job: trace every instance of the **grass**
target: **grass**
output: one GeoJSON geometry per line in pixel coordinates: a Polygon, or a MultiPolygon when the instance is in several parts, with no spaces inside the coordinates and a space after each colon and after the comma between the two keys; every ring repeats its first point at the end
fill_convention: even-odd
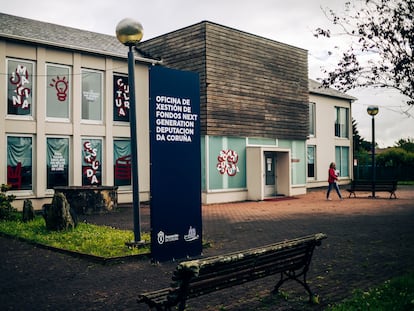
{"type": "Polygon", "coordinates": [[[398,181],[398,185],[414,185],[414,181],[398,181]]]}
{"type": "MultiPolygon", "coordinates": [[[[38,216],[32,221],[25,223],[19,220],[0,221],[0,232],[11,236],[47,246],[79,253],[101,257],[108,259],[113,258],[142,254],[150,254],[149,246],[141,248],[129,247],[124,243],[134,241],[134,236],[132,231],[116,229],[108,226],[101,226],[84,223],[78,223],[77,227],[73,229],[65,231],[47,231],[43,217],[38,216]]],[[[147,241],[150,239],[149,234],[143,234],[142,238],[147,241]]]]}
{"type": "Polygon", "coordinates": [[[345,300],[341,303],[330,308],[327,310],[334,311],[355,311],[359,310],[370,311],[385,311],[394,310],[399,311],[410,310],[414,310],[414,271],[403,276],[387,281],[382,286],[367,290],[369,291],[356,290],[351,298],[345,300]]]}

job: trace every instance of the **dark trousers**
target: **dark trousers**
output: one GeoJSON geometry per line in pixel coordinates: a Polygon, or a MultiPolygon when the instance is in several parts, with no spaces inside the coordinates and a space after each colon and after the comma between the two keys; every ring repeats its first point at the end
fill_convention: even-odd
{"type": "Polygon", "coordinates": [[[337,193],[339,198],[342,198],[342,196],[338,186],[337,182],[332,182],[334,183],[329,183],[328,189],[326,195],[327,198],[329,198],[330,193],[333,187],[335,189],[337,193]]]}

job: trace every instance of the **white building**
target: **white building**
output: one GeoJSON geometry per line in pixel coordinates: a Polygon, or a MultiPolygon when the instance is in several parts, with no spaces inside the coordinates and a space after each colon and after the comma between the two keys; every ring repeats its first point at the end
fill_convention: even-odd
{"type": "Polygon", "coordinates": [[[353,176],[353,151],[352,128],[352,102],[357,99],[332,89],[321,88],[321,84],[313,80],[309,80],[309,99],[310,103],[309,108],[310,134],[307,143],[307,188],[326,186],[328,182],[328,171],[330,162],[335,162],[340,173],[339,180],[341,184],[349,183],[353,176]]]}

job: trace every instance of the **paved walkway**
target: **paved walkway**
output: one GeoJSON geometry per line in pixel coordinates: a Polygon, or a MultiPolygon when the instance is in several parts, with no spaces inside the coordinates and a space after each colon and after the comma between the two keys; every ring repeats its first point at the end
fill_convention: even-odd
{"type": "MultiPolygon", "coordinates": [[[[205,250],[203,255],[210,256],[262,245],[317,232],[327,233],[328,237],[315,251],[308,278],[311,288],[321,296],[321,305],[311,306],[306,303],[306,294],[302,288],[293,282],[287,283],[281,288],[288,301],[271,296],[269,292],[275,281],[271,277],[189,301],[190,310],[320,310],[349,296],[354,289],[375,286],[390,278],[414,270],[414,249],[411,244],[414,239],[414,187],[400,187],[397,192],[398,200],[389,200],[385,193],[378,193],[381,197],[373,200],[368,197],[369,193],[358,193],[358,198],[339,201],[333,193],[332,201],[325,201],[324,190],[314,190],[305,195],[283,200],[209,205],[203,207],[204,238],[212,243],[212,247],[205,250]]],[[[0,310],[146,310],[145,305],[139,305],[134,301],[137,294],[145,290],[156,289],[167,286],[176,263],[168,262],[153,266],[147,259],[106,266],[35,247],[23,242],[0,238],[0,310]]],[[[124,207],[121,212],[99,216],[87,217],[88,221],[132,230],[132,210],[124,207]]],[[[149,230],[149,207],[143,207],[141,213],[143,230],[149,230]]]]}

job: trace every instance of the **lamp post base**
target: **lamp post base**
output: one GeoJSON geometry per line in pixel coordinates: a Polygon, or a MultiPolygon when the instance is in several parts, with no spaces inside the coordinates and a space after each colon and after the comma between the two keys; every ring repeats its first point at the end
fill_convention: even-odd
{"type": "Polygon", "coordinates": [[[142,248],[150,244],[151,243],[144,241],[146,240],[140,240],[142,241],[137,241],[125,242],[125,245],[132,248],[142,248]]]}

